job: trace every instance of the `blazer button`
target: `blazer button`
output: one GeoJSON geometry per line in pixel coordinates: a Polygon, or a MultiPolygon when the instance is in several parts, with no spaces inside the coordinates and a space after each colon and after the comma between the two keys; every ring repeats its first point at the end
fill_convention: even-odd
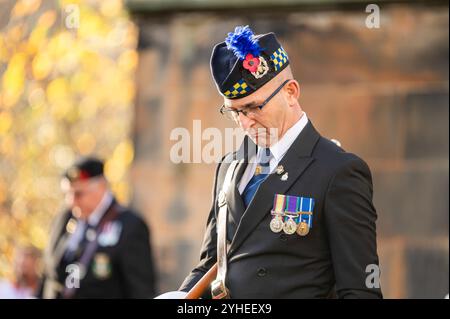
{"type": "Polygon", "coordinates": [[[283,235],[282,233],[279,237],[281,241],[287,241],[288,239],[287,235],[283,233],[283,235]]]}
{"type": "Polygon", "coordinates": [[[266,276],[267,272],[268,271],[264,268],[260,268],[257,270],[257,274],[259,277],[263,277],[266,276]]]}

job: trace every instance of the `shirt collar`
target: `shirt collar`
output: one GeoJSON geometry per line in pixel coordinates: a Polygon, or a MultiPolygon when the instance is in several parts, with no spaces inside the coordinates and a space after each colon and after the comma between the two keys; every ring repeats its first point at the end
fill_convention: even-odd
{"type": "Polygon", "coordinates": [[[111,192],[107,191],[104,195],[97,207],[93,211],[88,218],[88,224],[92,226],[96,226],[99,222],[102,217],[113,201],[113,196],[111,192]]]}
{"type": "Polygon", "coordinates": [[[295,140],[307,124],[308,120],[307,116],[304,111],[299,120],[290,128],[286,132],[275,144],[270,147],[270,150],[275,159],[279,162],[284,156],[295,140]]]}

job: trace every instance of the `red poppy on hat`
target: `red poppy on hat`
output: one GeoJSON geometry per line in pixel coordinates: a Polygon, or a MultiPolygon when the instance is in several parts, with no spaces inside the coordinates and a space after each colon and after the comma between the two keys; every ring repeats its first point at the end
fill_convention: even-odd
{"type": "Polygon", "coordinates": [[[91,177],[89,173],[87,171],[83,170],[82,169],[79,173],[79,180],[86,180],[90,178],[91,177]]]}
{"type": "Polygon", "coordinates": [[[247,54],[245,59],[243,62],[243,67],[251,72],[256,72],[260,63],[260,61],[258,57],[254,57],[251,53],[247,54]]]}

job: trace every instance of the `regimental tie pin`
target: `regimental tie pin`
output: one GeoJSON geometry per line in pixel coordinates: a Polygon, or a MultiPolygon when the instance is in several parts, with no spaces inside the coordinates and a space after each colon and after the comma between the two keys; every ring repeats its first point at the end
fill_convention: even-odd
{"type": "Polygon", "coordinates": [[[261,174],[262,170],[262,167],[258,165],[257,164],[254,175],[257,176],[260,174],[261,174]]]}

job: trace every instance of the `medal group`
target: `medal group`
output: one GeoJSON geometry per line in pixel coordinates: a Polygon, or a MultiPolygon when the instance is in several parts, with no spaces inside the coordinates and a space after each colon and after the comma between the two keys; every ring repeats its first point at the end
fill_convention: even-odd
{"type": "Polygon", "coordinates": [[[273,210],[271,211],[272,217],[270,224],[271,231],[275,233],[283,232],[289,235],[296,233],[300,236],[306,236],[312,227],[312,220],[314,204],[314,199],[312,198],[292,196],[288,195],[276,194],[274,200],[273,210]]]}

